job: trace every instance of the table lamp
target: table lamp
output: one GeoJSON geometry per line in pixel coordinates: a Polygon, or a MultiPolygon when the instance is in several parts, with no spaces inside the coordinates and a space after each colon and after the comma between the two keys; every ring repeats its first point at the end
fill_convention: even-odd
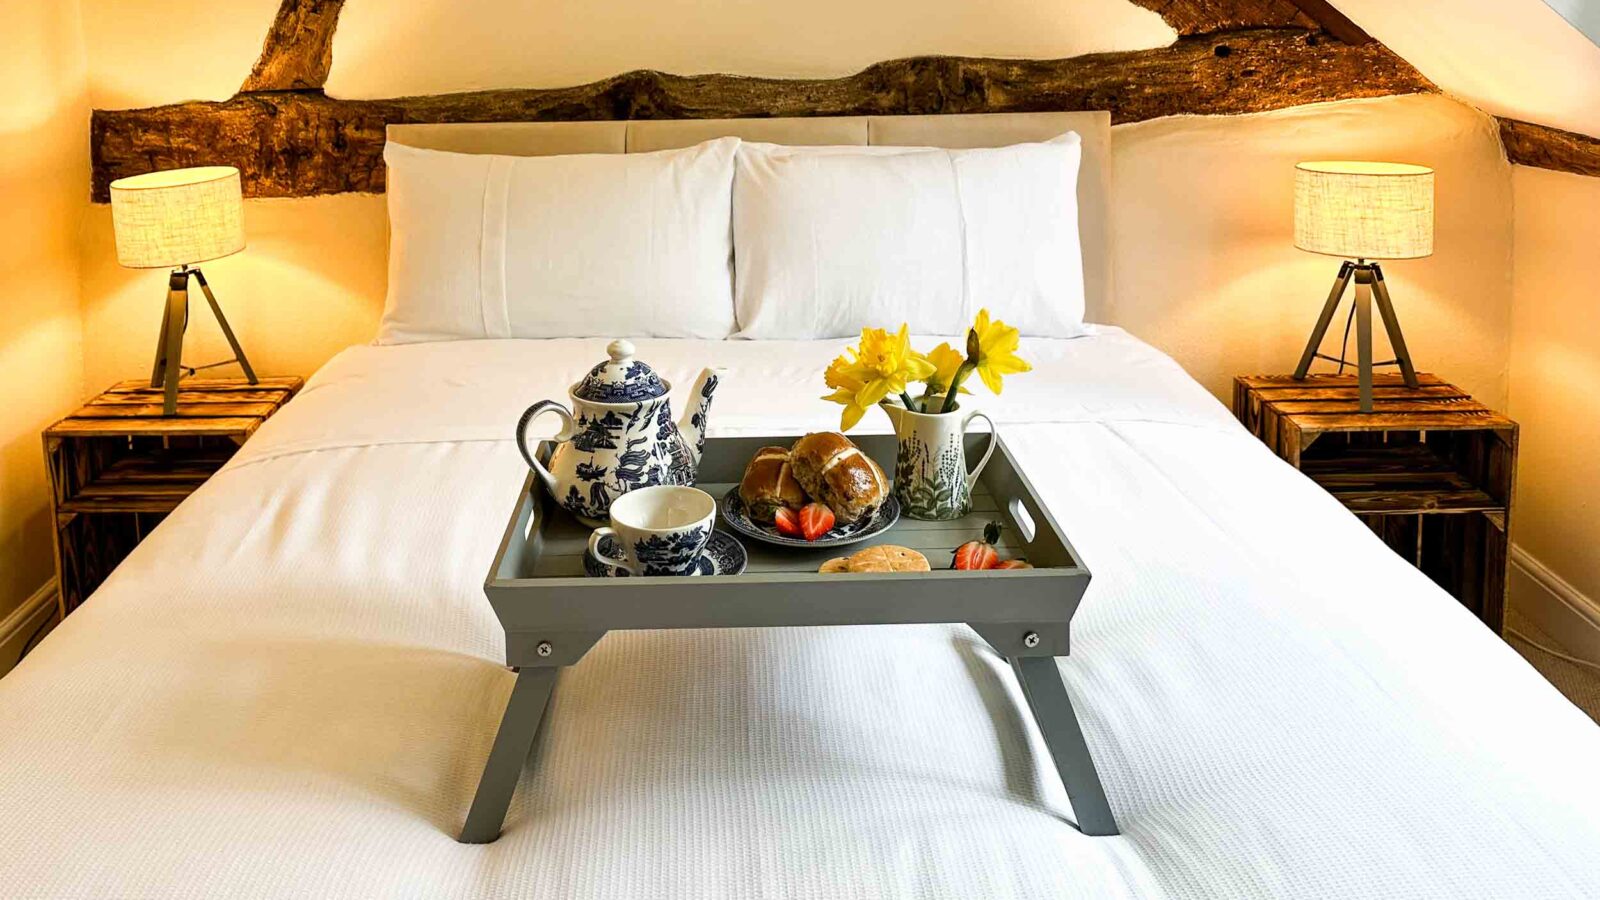
{"type": "Polygon", "coordinates": [[[128,268],[172,268],[150,387],[164,389],[164,416],[176,416],[178,383],[181,374],[238,362],[251,385],[259,382],[198,264],[237,253],[245,247],[240,171],[232,167],[203,167],[156,172],[117,180],[109,185],[118,262],[128,268]],[[235,356],[231,359],[190,368],[182,365],[183,336],[188,322],[188,285],[191,278],[198,282],[235,356]]]}
{"type": "Polygon", "coordinates": [[[1350,325],[1347,319],[1344,344],[1337,358],[1320,353],[1321,342],[1353,276],[1356,286],[1355,305],[1351,313],[1356,326],[1358,387],[1361,412],[1372,412],[1373,367],[1397,364],[1407,387],[1418,388],[1417,378],[1378,260],[1422,258],[1433,253],[1434,215],[1434,172],[1428,167],[1396,163],[1342,161],[1299,162],[1295,175],[1295,245],[1302,250],[1345,258],[1293,376],[1303,381],[1314,358],[1336,361],[1343,372],[1350,325]],[[1372,358],[1372,302],[1374,295],[1396,358],[1375,363],[1372,358]]]}

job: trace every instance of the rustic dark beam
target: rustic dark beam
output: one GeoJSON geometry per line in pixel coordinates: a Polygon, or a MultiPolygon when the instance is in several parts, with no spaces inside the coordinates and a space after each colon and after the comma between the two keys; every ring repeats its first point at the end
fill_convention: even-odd
{"type": "Polygon", "coordinates": [[[1313,31],[1321,30],[1343,42],[1354,46],[1370,42],[1372,38],[1325,0],[1131,0],[1136,4],[1157,13],[1183,37],[1259,28],[1302,28],[1313,31]]]}
{"type": "Polygon", "coordinates": [[[1510,163],[1600,178],[1600,139],[1573,132],[1513,119],[1498,118],[1501,139],[1510,163]]]}
{"type": "Polygon", "coordinates": [[[104,202],[112,179],[154,170],[203,164],[239,166],[249,197],[286,197],[384,189],[382,156],[386,124],[494,121],[535,121],[1109,110],[1114,122],[1125,123],[1178,114],[1220,115],[1256,112],[1316,102],[1434,91],[1434,85],[1377,42],[1358,47],[1318,39],[1297,28],[1182,38],[1170,47],[1045,61],[942,57],[921,57],[884,62],[843,78],[795,80],[718,75],[682,76],[640,70],[578,87],[498,91],[367,101],[331,99],[320,92],[253,93],[220,102],[193,102],[150,109],[94,112],[92,128],[94,198],[104,202]]]}
{"type": "Polygon", "coordinates": [[[1367,33],[1326,0],[1291,0],[1299,9],[1325,31],[1344,43],[1354,46],[1365,44],[1374,40],[1367,33]]]}
{"type": "Polygon", "coordinates": [[[332,41],[344,0],[283,0],[272,27],[266,38],[261,56],[241,88],[242,92],[321,89],[325,84],[332,64],[332,41]]]}
{"type": "Polygon", "coordinates": [[[1131,0],[1135,4],[1159,14],[1181,37],[1258,28],[1299,28],[1314,30],[1320,26],[1290,0],[1131,0]]]}

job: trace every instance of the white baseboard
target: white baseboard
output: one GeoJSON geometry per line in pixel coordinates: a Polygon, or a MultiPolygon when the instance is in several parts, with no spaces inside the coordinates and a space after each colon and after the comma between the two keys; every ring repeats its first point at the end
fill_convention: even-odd
{"type": "Polygon", "coordinates": [[[1512,546],[1508,582],[1512,605],[1536,626],[1552,637],[1574,656],[1600,663],[1600,604],[1583,593],[1520,547],[1512,546]]]}
{"type": "Polygon", "coordinates": [[[20,660],[24,645],[37,629],[44,627],[45,631],[35,640],[35,645],[54,627],[57,610],[56,581],[52,578],[10,614],[0,621],[0,676],[7,674],[20,660]]]}

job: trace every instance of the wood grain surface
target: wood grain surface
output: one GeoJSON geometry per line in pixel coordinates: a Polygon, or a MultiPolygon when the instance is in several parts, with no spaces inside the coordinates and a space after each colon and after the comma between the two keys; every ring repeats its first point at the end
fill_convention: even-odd
{"type": "Polygon", "coordinates": [[[287,197],[383,190],[385,127],[397,123],[729,118],[1108,110],[1117,124],[1179,114],[1219,115],[1256,112],[1323,101],[1434,91],[1434,85],[1377,42],[1354,47],[1291,27],[1182,38],[1169,47],[1050,60],[1010,60],[932,56],[880,62],[854,75],[833,79],[781,79],[718,75],[679,76],[655,71],[637,71],[571,88],[493,91],[385,100],[337,100],[318,91],[247,93],[222,102],[195,102],[139,110],[95,111],[92,124],[93,196],[105,202],[111,180],[158,169],[220,164],[240,167],[247,197],[287,197]]]}
{"type": "Polygon", "coordinates": [[[1374,412],[1359,413],[1355,375],[1314,375],[1299,381],[1287,375],[1243,376],[1235,378],[1234,411],[1246,428],[1345,506],[1400,555],[1429,575],[1498,633],[1503,625],[1511,511],[1514,504],[1518,425],[1433,374],[1418,373],[1419,388],[1407,388],[1397,374],[1374,375],[1374,412]]]}
{"type": "Polygon", "coordinates": [[[1498,118],[1502,143],[1510,163],[1594,177],[1600,175],[1600,139],[1573,132],[1513,119],[1498,118]]]}

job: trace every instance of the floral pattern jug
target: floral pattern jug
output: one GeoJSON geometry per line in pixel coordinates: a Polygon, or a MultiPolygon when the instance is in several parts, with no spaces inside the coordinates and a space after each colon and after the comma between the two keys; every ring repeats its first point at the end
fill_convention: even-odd
{"type": "Polygon", "coordinates": [[[881,405],[894,424],[898,445],[893,491],[906,515],[921,520],[945,520],[961,518],[971,511],[973,486],[995,449],[996,431],[993,421],[981,411],[961,412],[958,405],[949,412],[931,413],[914,412],[890,402],[881,405]],[[968,472],[965,448],[965,434],[972,421],[980,417],[989,424],[990,434],[986,449],[976,465],[968,472]]]}
{"type": "Polygon", "coordinates": [[[633,343],[618,339],[607,347],[609,359],[598,364],[569,390],[570,409],[558,402],[546,399],[530,406],[518,420],[516,441],[525,459],[558,504],[591,527],[604,525],[614,499],[633,489],[658,485],[693,485],[705,439],[707,412],[724,370],[705,368],[689,392],[683,421],[675,424],[671,412],[672,385],[635,357],[633,343]],[[553,413],[561,418],[561,429],[553,438],[557,445],[547,464],[539,460],[527,440],[528,426],[543,413],[553,413]]]}

